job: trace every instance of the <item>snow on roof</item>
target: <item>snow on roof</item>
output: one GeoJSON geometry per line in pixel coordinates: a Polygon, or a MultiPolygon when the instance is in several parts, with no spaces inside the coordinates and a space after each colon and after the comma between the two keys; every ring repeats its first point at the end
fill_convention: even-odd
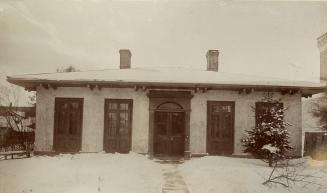
{"type": "Polygon", "coordinates": [[[194,69],[174,68],[132,68],[128,69],[111,69],[88,71],[57,73],[30,74],[26,75],[12,76],[8,77],[9,82],[16,84],[27,82],[46,82],[48,81],[52,83],[69,82],[79,82],[126,83],[164,83],[173,84],[216,85],[227,85],[262,86],[302,87],[313,88],[320,88],[325,85],[316,82],[294,81],[263,77],[229,73],[194,69]]]}

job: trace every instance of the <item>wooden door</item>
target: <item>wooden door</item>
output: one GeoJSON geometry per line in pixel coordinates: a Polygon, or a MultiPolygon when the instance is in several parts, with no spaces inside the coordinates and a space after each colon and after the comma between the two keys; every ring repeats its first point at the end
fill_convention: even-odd
{"type": "Polygon", "coordinates": [[[155,113],[155,122],[154,145],[154,151],[155,155],[172,156],[183,156],[184,152],[185,128],[185,117],[184,112],[161,112],[159,111],[155,113]]]}
{"type": "Polygon", "coordinates": [[[77,152],[81,150],[82,123],[83,121],[83,99],[79,98],[55,98],[55,113],[54,136],[54,147],[55,151],[60,152],[77,152]]]}
{"type": "Polygon", "coordinates": [[[131,134],[132,112],[132,100],[126,99],[107,99],[105,102],[105,113],[104,136],[104,151],[109,152],[127,153],[130,151],[131,141],[131,134]]]}
{"type": "Polygon", "coordinates": [[[216,101],[208,101],[208,110],[207,117],[208,115],[207,128],[207,152],[212,155],[218,155],[216,154],[225,155],[230,155],[233,153],[234,137],[234,102],[216,101]]]}
{"type": "Polygon", "coordinates": [[[185,137],[185,116],[184,112],[171,112],[170,115],[170,132],[171,146],[171,150],[170,155],[175,156],[182,156],[184,155],[185,137]]]}

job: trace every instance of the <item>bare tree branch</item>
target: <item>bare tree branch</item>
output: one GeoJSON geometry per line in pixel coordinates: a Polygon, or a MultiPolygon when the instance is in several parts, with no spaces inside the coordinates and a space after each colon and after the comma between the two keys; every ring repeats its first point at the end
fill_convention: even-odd
{"type": "Polygon", "coordinates": [[[265,185],[278,184],[288,188],[289,187],[296,184],[301,184],[303,188],[304,188],[308,186],[314,186],[318,188],[319,189],[323,188],[327,188],[327,186],[324,184],[317,182],[318,179],[321,179],[322,175],[318,175],[321,173],[326,174],[326,172],[322,170],[315,171],[311,173],[305,173],[305,171],[306,167],[304,162],[297,163],[293,164],[289,162],[291,161],[289,159],[282,163],[279,164],[275,161],[274,166],[268,177],[262,184],[265,185]]]}

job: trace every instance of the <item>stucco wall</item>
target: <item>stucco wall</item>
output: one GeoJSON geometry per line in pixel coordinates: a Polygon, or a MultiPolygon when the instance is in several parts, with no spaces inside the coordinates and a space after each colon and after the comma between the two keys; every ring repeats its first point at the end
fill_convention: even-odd
{"type": "MultiPolygon", "coordinates": [[[[250,106],[255,107],[255,102],[262,100],[264,93],[262,92],[254,92],[250,94],[240,94],[236,91],[209,91],[205,93],[194,93],[194,96],[191,101],[191,112],[190,135],[190,149],[193,154],[206,154],[206,143],[207,121],[206,115],[207,113],[207,101],[211,100],[214,101],[235,101],[235,117],[234,148],[234,154],[239,155],[243,155],[241,139],[244,135],[245,130],[253,128],[255,123],[255,113],[250,106]]],[[[284,104],[284,107],[288,108],[285,112],[285,120],[293,126],[288,127],[291,134],[291,145],[295,148],[294,155],[300,156],[302,148],[301,137],[302,130],[301,121],[301,98],[300,94],[291,95],[281,95],[278,93],[274,93],[273,97],[276,99],[281,99],[284,104]]]]}
{"type": "Polygon", "coordinates": [[[98,152],[103,150],[104,115],[104,107],[105,99],[109,98],[118,99],[133,99],[133,111],[132,134],[132,151],[143,153],[148,153],[148,146],[149,110],[148,112],[149,102],[148,98],[143,91],[136,91],[133,89],[127,89],[104,88],[101,90],[94,89],[93,91],[87,88],[69,88],[67,87],[47,90],[38,86],[37,91],[37,100],[36,115],[37,113],[35,141],[36,147],[36,151],[53,151],[53,138],[54,116],[55,97],[69,97],[84,98],[83,118],[82,139],[82,152],[98,152]]]}
{"type": "MultiPolygon", "coordinates": [[[[104,102],[106,98],[110,98],[133,99],[132,147],[132,151],[140,153],[148,153],[149,135],[149,100],[144,91],[136,91],[133,89],[124,89],[104,88],[100,91],[96,89],[92,91],[87,88],[59,88],[56,90],[51,89],[47,90],[43,88],[38,87],[37,92],[37,106],[36,111],[37,115],[36,126],[36,151],[52,151],[53,139],[54,109],[55,97],[69,97],[84,98],[84,104],[82,136],[82,152],[98,152],[103,150],[104,112],[104,102]]],[[[209,91],[205,93],[194,93],[194,96],[191,100],[190,127],[190,149],[192,154],[206,154],[207,108],[207,101],[235,101],[235,111],[234,154],[240,155],[243,154],[241,140],[244,135],[244,130],[253,128],[255,123],[254,113],[251,107],[255,105],[255,102],[262,100],[264,92],[254,92],[250,94],[239,94],[235,91],[209,91]]],[[[275,92],[274,99],[282,99],[283,105],[289,109],[285,113],[285,120],[293,125],[288,128],[291,134],[291,141],[292,145],[295,149],[295,155],[301,155],[301,135],[302,131],[301,120],[301,98],[300,94],[291,95],[281,95],[275,92]]]]}

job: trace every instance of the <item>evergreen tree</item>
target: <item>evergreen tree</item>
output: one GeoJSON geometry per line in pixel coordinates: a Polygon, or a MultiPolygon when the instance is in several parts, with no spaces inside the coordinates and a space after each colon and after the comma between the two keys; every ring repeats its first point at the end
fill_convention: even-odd
{"type": "Polygon", "coordinates": [[[256,108],[256,122],[255,127],[250,130],[247,130],[246,133],[247,137],[242,140],[244,148],[245,146],[244,152],[252,154],[254,157],[259,158],[269,163],[271,167],[273,163],[279,160],[285,159],[287,151],[291,150],[289,133],[287,128],[290,124],[284,121],[284,110],[282,103],[271,98],[260,103],[261,104],[257,103],[256,108]]]}

